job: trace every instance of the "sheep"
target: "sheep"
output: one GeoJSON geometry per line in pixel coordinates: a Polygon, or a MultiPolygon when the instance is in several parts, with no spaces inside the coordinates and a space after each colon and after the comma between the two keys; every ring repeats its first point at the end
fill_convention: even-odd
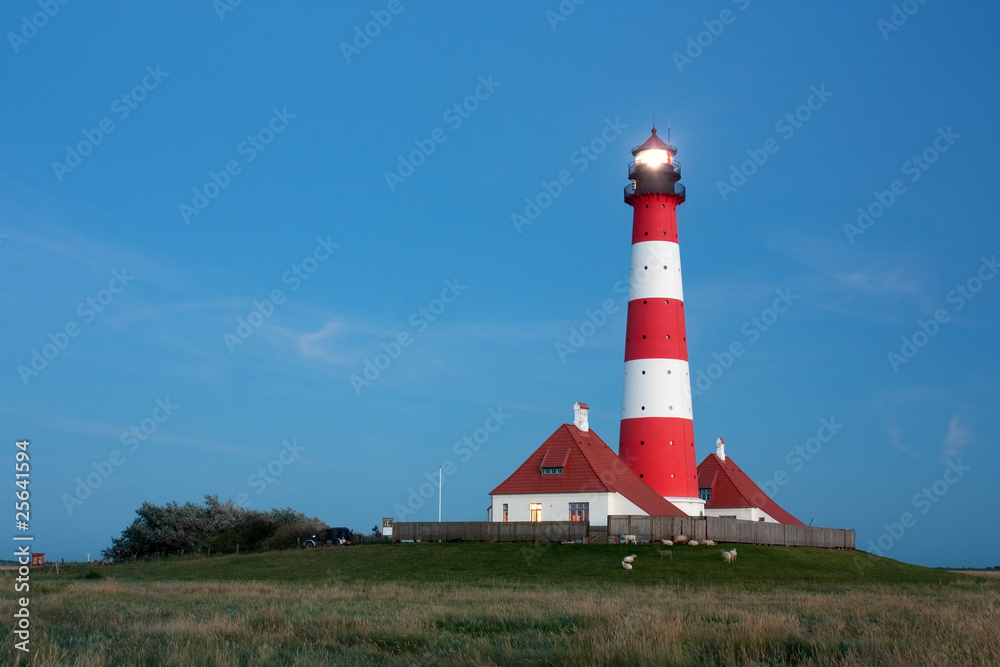
{"type": "Polygon", "coordinates": [[[690,546],[698,546],[699,544],[699,542],[695,540],[691,540],[686,543],[690,546]]]}
{"type": "Polygon", "coordinates": [[[627,545],[628,543],[637,544],[637,538],[635,535],[631,534],[627,534],[623,536],[624,541],[627,545]]]}
{"type": "Polygon", "coordinates": [[[633,563],[637,555],[634,554],[627,556],[621,560],[624,563],[633,563]]]}
{"type": "Polygon", "coordinates": [[[735,561],[737,556],[737,552],[736,548],[733,548],[730,552],[732,555],[732,560],[735,561]]]}
{"type": "Polygon", "coordinates": [[[737,553],[735,548],[729,551],[721,551],[723,561],[727,563],[735,562],[737,553]]]}
{"type": "Polygon", "coordinates": [[[712,540],[705,540],[700,543],[704,546],[714,546],[717,544],[712,540]]]}
{"type": "Polygon", "coordinates": [[[621,565],[623,569],[628,570],[632,570],[632,564],[627,562],[622,561],[621,565]]]}
{"type": "Polygon", "coordinates": [[[673,541],[666,539],[661,539],[661,543],[665,546],[671,546],[674,544],[673,541]]]}
{"type": "Polygon", "coordinates": [[[676,536],[673,541],[676,544],[683,544],[687,542],[687,538],[685,535],[681,534],[681,535],[676,536]]]}

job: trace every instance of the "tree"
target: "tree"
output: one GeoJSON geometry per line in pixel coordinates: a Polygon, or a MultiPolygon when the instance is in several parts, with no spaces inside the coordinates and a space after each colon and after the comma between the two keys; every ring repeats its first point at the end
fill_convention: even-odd
{"type": "Polygon", "coordinates": [[[136,511],[137,517],[130,526],[123,530],[121,537],[112,539],[111,546],[101,551],[104,557],[116,561],[176,553],[181,550],[209,550],[219,553],[276,548],[288,548],[297,546],[299,539],[312,534],[323,527],[323,523],[291,509],[274,509],[268,512],[242,508],[230,501],[220,502],[217,495],[206,495],[204,505],[170,502],[162,507],[146,502],[136,511]]]}

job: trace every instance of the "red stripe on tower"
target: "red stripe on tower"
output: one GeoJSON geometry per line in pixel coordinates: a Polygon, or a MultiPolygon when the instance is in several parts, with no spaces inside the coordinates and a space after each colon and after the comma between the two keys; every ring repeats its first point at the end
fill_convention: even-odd
{"type": "Polygon", "coordinates": [[[681,166],[674,158],[677,149],[658,139],[655,127],[650,138],[632,151],[635,160],[629,165],[628,176],[631,182],[625,189],[625,200],[633,209],[631,275],[626,333],[624,391],[619,448],[619,457],[652,488],[690,515],[701,515],[705,502],[699,499],[693,430],[693,420],[676,215],[676,207],[685,201],[685,188],[679,183],[681,166]]]}

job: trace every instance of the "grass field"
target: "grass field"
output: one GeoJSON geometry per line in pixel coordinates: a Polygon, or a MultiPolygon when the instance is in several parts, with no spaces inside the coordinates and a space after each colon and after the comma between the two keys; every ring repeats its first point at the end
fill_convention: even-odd
{"type": "MultiPolygon", "coordinates": [[[[718,665],[741,664],[849,665],[1000,664],[1000,579],[933,570],[844,551],[739,545],[737,562],[727,565],[719,557],[720,547],[426,543],[364,546],[132,563],[96,568],[65,566],[60,575],[31,574],[32,653],[25,659],[9,638],[0,655],[3,664],[74,665],[379,665],[718,665]],[[617,563],[627,553],[638,554],[633,571],[623,571],[617,563]]],[[[0,611],[9,620],[14,609],[13,577],[4,572],[0,611]]]]}

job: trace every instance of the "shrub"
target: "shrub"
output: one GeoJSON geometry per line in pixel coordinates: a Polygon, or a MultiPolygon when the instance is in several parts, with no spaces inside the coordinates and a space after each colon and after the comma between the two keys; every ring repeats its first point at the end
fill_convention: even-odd
{"type": "Polygon", "coordinates": [[[203,506],[189,502],[182,505],[172,502],[162,507],[146,502],[136,511],[137,517],[122,533],[121,537],[112,539],[112,545],[101,552],[104,557],[117,562],[137,558],[143,559],[162,553],[168,554],[182,551],[211,551],[224,553],[296,546],[298,536],[308,536],[323,526],[320,521],[290,509],[274,509],[269,512],[245,509],[229,501],[223,503],[214,495],[207,495],[203,506]]]}

